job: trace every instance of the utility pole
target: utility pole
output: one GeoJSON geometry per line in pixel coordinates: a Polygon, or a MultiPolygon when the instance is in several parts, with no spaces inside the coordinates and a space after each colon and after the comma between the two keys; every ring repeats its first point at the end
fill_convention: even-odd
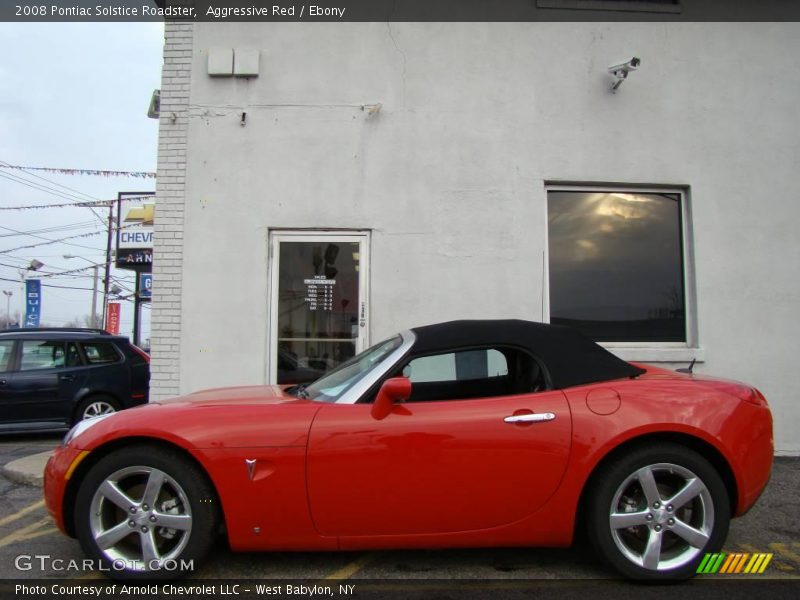
{"type": "Polygon", "coordinates": [[[97,303],[98,287],[99,265],[93,265],[93,293],[92,297],[91,320],[91,328],[97,328],[97,317],[96,313],[97,303]]]}
{"type": "Polygon", "coordinates": [[[106,326],[108,298],[110,281],[110,272],[112,256],[113,209],[113,202],[109,204],[107,243],[106,254],[104,284],[103,315],[102,313],[102,327],[104,330],[106,326]]]}
{"type": "Polygon", "coordinates": [[[78,256],[64,253],[63,258],[68,259],[79,258],[88,262],[92,263],[93,275],[93,289],[90,319],[90,328],[98,328],[97,317],[96,312],[98,291],[99,269],[101,265],[95,264],[90,260],[82,256],[78,256]]]}

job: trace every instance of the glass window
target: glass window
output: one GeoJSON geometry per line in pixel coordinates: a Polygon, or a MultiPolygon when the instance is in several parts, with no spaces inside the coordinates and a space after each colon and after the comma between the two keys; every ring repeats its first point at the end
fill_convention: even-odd
{"type": "Polygon", "coordinates": [[[403,374],[410,379],[412,383],[423,383],[483,379],[508,375],[508,368],[505,356],[496,349],[482,349],[422,357],[412,360],[404,369],[403,374]]]}
{"type": "Polygon", "coordinates": [[[681,0],[536,0],[537,8],[545,8],[573,10],[592,10],[646,12],[667,13],[681,13],[681,0]]]}
{"type": "Polygon", "coordinates": [[[278,355],[277,384],[311,382],[356,355],[357,340],[359,333],[359,296],[360,242],[319,241],[280,241],[279,249],[277,327],[278,335],[278,355]]]}
{"type": "Polygon", "coordinates": [[[14,342],[13,340],[4,340],[0,342],[0,372],[5,372],[10,370],[12,366],[11,362],[13,354],[14,342]]]}
{"type": "Polygon", "coordinates": [[[88,362],[92,364],[114,363],[119,361],[119,356],[111,343],[93,342],[91,343],[83,343],[82,346],[88,362]]]}
{"type": "MultiPolygon", "coordinates": [[[[399,335],[370,348],[341,364],[308,386],[302,386],[294,393],[302,397],[324,402],[336,402],[338,398],[354,385],[382,363],[391,353],[402,345],[402,339],[399,335]]],[[[289,388],[291,394],[293,388],[289,388]]]]}
{"type": "Polygon", "coordinates": [[[594,191],[550,191],[548,196],[549,273],[550,283],[550,319],[552,323],[572,326],[598,341],[647,342],[686,342],[686,327],[682,231],[682,193],[645,193],[623,190],[616,192],[594,191]]]}
{"type": "Polygon", "coordinates": [[[20,368],[22,371],[42,369],[60,368],[65,366],[65,343],[61,341],[46,341],[26,340],[22,342],[22,354],[20,368]]]}

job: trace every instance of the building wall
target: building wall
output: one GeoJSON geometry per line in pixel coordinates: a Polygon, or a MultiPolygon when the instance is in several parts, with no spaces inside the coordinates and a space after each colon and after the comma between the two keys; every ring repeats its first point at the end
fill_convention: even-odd
{"type": "MultiPolygon", "coordinates": [[[[268,338],[268,232],[276,228],[338,228],[371,230],[371,340],[375,342],[401,328],[455,318],[547,318],[544,294],[547,222],[545,183],[559,181],[688,186],[691,226],[689,273],[696,287],[697,348],[671,351],[645,347],[615,350],[627,359],[674,362],[698,358],[697,371],[753,382],[766,394],[776,413],[776,446],[780,452],[800,453],[800,384],[793,374],[800,336],[800,246],[796,232],[800,211],[794,178],[800,159],[800,126],[795,105],[800,94],[800,37],[796,23],[375,23],[321,24],[195,23],[189,77],[168,95],[178,106],[174,123],[162,104],[153,329],[155,397],[213,386],[265,382],[268,338]],[[261,68],[257,78],[208,77],[206,56],[212,48],[259,49],[261,68]],[[613,95],[607,65],[635,54],[643,64],[613,95]],[[180,156],[185,138],[185,191],[180,156]]],[[[182,30],[168,29],[165,69],[174,64],[169,44],[182,38],[174,52],[188,52],[182,30]]]]}

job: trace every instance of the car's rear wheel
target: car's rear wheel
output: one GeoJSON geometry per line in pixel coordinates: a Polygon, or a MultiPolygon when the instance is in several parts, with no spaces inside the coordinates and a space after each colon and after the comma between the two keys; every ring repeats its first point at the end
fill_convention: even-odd
{"type": "Polygon", "coordinates": [[[108,396],[102,395],[98,395],[84,399],[78,406],[75,412],[75,424],[79,421],[115,413],[120,409],[119,405],[116,400],[108,396]]]}
{"type": "Polygon", "coordinates": [[[159,447],[137,446],[116,451],[100,460],[88,473],[77,492],[75,517],[76,531],[84,552],[111,577],[117,579],[167,579],[179,577],[195,569],[211,547],[218,529],[219,514],[214,491],[205,474],[192,462],[177,452],[159,447]]]}
{"type": "Polygon", "coordinates": [[[725,485],[714,467],[697,452],[676,444],[656,444],[638,448],[613,460],[602,468],[593,479],[594,485],[588,499],[588,534],[598,554],[625,576],[643,580],[681,580],[693,576],[705,553],[718,551],[726,539],[730,518],[730,503],[725,485]]]}

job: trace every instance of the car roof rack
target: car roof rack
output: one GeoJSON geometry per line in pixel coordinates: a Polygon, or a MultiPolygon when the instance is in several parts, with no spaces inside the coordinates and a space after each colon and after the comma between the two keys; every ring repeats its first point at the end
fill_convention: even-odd
{"type": "Polygon", "coordinates": [[[0,333],[12,333],[29,332],[33,333],[38,332],[69,332],[92,333],[104,335],[112,335],[105,330],[94,328],[61,327],[28,327],[26,328],[13,328],[2,330],[0,330],[0,333]]]}

